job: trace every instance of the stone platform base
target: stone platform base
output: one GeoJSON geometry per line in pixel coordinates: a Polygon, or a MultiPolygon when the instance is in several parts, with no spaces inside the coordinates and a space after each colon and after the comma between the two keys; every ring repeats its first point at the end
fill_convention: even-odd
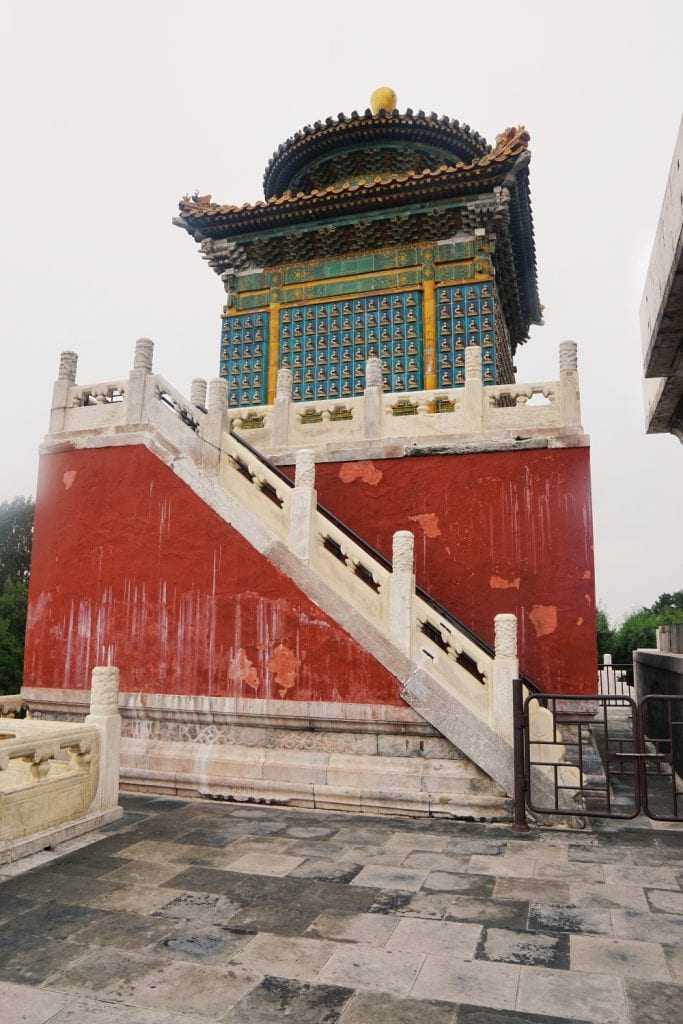
{"type": "Polygon", "coordinates": [[[123,808],[119,806],[106,812],[100,812],[84,816],[76,821],[70,821],[46,830],[0,844],[0,865],[12,863],[37,852],[48,849],[89,832],[97,830],[110,823],[119,819],[123,814],[123,808]]]}
{"type": "MultiPolygon", "coordinates": [[[[122,693],[121,789],[132,791],[359,812],[459,818],[470,820],[506,821],[511,819],[511,802],[500,787],[409,707],[234,699],[122,693]]],[[[87,692],[34,689],[22,691],[37,716],[80,718],[87,711],[87,692]]]]}

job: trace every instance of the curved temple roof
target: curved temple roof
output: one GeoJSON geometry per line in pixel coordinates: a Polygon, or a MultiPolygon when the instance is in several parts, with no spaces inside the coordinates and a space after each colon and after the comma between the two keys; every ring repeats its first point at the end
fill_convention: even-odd
{"type": "Polygon", "coordinates": [[[486,140],[458,121],[432,114],[380,110],[376,115],[368,109],[363,116],[354,111],[348,118],[343,114],[304,128],[278,147],[266,168],[263,181],[266,200],[289,191],[307,191],[368,174],[386,176],[407,171],[418,171],[470,162],[486,155],[490,150],[486,140]]]}
{"type": "Polygon", "coordinates": [[[443,164],[437,167],[334,183],[324,188],[314,188],[309,192],[287,190],[264,201],[239,206],[213,203],[210,196],[184,196],[179,205],[183,224],[193,235],[196,231],[203,237],[223,237],[231,228],[239,230],[239,225],[249,220],[249,229],[253,230],[257,221],[267,224],[272,218],[267,215],[270,210],[281,224],[285,217],[276,215],[274,211],[308,211],[334,205],[337,200],[356,198],[361,201],[401,190],[401,201],[419,201],[416,195],[425,190],[434,192],[446,190],[450,195],[489,191],[511,172],[515,163],[528,149],[529,135],[524,127],[508,129],[497,137],[495,148],[486,146],[484,152],[467,163],[460,161],[450,165],[443,164]]]}
{"type": "Polygon", "coordinates": [[[266,169],[264,179],[265,200],[241,205],[213,203],[211,195],[183,196],[175,223],[204,245],[206,257],[217,272],[332,256],[409,241],[449,238],[459,230],[481,226],[497,240],[494,258],[501,285],[506,282],[513,347],[527,337],[529,325],[542,322],[537,285],[535,249],[529,186],[529,135],[524,127],[509,128],[497,136],[494,147],[467,125],[433,114],[379,110],[329,118],[301,130],[277,148],[266,169]]]}

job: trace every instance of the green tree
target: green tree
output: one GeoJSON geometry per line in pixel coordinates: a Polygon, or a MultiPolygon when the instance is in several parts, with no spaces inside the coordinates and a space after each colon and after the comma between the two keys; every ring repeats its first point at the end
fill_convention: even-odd
{"type": "Polygon", "coordinates": [[[610,626],[606,611],[602,607],[598,607],[596,624],[597,632],[598,658],[601,663],[604,659],[605,653],[613,653],[613,646],[614,632],[610,626]]]}
{"type": "Polygon", "coordinates": [[[9,501],[0,502],[0,694],[17,692],[22,684],[24,645],[34,513],[34,502],[31,498],[17,497],[9,501]]]}
{"type": "Polygon", "coordinates": [[[683,590],[672,594],[663,594],[651,606],[638,609],[629,614],[613,635],[611,654],[615,663],[631,663],[633,651],[637,649],[651,649],[656,647],[656,630],[658,626],[683,622],[683,590]]]}
{"type": "Polygon", "coordinates": [[[23,672],[24,642],[26,623],[28,588],[27,584],[7,579],[0,593],[0,694],[17,693],[22,684],[23,672]]]}
{"type": "Polygon", "coordinates": [[[667,593],[662,594],[652,605],[649,610],[656,614],[666,613],[674,611],[683,611],[683,589],[671,594],[667,593]]]}
{"type": "Polygon", "coordinates": [[[27,584],[29,579],[35,505],[32,499],[19,496],[9,501],[0,502],[0,588],[8,579],[27,584]]]}

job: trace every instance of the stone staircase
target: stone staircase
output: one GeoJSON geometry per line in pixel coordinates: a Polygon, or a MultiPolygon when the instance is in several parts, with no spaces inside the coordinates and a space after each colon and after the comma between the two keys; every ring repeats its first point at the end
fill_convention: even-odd
{"type": "MultiPolygon", "coordinates": [[[[513,783],[512,734],[512,681],[519,673],[515,615],[496,615],[494,650],[415,585],[412,532],[396,532],[391,564],[316,503],[314,454],[306,449],[297,453],[294,483],[229,428],[226,382],[218,379],[207,385],[195,380],[189,401],[152,370],[152,343],[145,338],[137,343],[134,367],[127,379],[93,385],[76,385],[76,354],[64,352],[54,392],[50,431],[43,451],[143,444],[216,513],[291,580],[395,677],[407,707],[379,713],[357,706],[349,718],[349,705],[310,705],[296,701],[258,701],[123,694],[122,782],[125,787],[171,793],[392,813],[446,814],[450,816],[499,819],[508,816],[513,783]],[[211,733],[202,740],[197,733],[205,726],[211,733]],[[183,734],[182,724],[197,728],[183,734]]],[[[68,714],[78,714],[78,691],[43,693],[38,688],[24,692],[34,706],[68,714]]],[[[546,710],[535,706],[535,734],[544,734],[546,710]]],[[[366,394],[381,385],[371,366],[366,394]]]]}

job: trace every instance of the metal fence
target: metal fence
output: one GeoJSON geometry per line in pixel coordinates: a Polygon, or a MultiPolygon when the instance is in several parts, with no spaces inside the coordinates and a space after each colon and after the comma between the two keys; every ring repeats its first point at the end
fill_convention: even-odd
{"type": "MultiPolygon", "coordinates": [[[[538,814],[623,819],[632,819],[642,814],[659,821],[683,821],[683,697],[679,695],[650,695],[638,704],[625,689],[596,695],[532,694],[525,697],[521,680],[514,683],[515,829],[527,831],[526,809],[538,814]],[[540,717],[533,714],[534,703],[547,710],[541,732],[533,732],[540,717]],[[552,798],[539,796],[541,790],[552,798]]],[[[633,687],[624,678],[613,681],[617,687],[633,687]]],[[[618,676],[620,666],[610,666],[618,676]]]]}

